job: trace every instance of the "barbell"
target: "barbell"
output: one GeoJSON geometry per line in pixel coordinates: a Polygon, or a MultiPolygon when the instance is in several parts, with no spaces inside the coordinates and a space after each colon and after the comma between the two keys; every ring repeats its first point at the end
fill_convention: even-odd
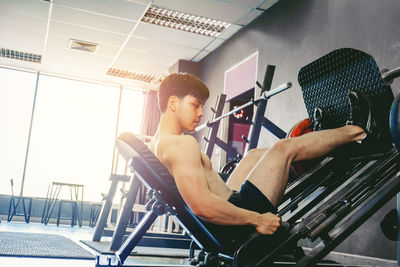
{"type": "Polygon", "coordinates": [[[195,132],[198,132],[206,128],[211,126],[216,123],[222,119],[231,115],[251,105],[255,105],[259,102],[263,100],[266,100],[279,93],[288,89],[292,87],[292,82],[288,82],[283,84],[272,90],[263,92],[263,93],[260,98],[259,98],[255,100],[251,100],[248,102],[242,105],[237,107],[230,111],[212,120],[208,121],[203,124],[196,127],[195,132]]]}

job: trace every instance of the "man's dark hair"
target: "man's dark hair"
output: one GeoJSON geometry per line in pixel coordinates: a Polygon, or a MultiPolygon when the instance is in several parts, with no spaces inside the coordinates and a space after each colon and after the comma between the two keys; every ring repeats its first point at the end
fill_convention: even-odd
{"type": "Polygon", "coordinates": [[[158,102],[161,112],[165,112],[168,102],[169,96],[176,96],[182,98],[188,95],[192,95],[198,99],[203,103],[208,99],[209,95],[209,90],[205,84],[197,77],[194,75],[186,73],[174,73],[167,76],[161,83],[158,92],[158,102]]]}

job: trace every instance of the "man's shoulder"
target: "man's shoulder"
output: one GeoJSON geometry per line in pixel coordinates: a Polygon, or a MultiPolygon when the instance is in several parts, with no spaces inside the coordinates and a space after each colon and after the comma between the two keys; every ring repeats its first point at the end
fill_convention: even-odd
{"type": "Polygon", "coordinates": [[[164,149],[163,149],[165,153],[163,153],[165,158],[174,158],[185,155],[194,153],[200,149],[199,145],[197,141],[193,136],[189,135],[181,135],[177,136],[171,136],[164,140],[165,141],[164,145],[164,149]]]}
{"type": "Polygon", "coordinates": [[[168,144],[168,148],[171,149],[179,149],[177,150],[193,148],[199,147],[199,145],[194,137],[190,135],[177,135],[175,136],[171,136],[167,139],[165,140],[166,142],[164,143],[168,144]]]}

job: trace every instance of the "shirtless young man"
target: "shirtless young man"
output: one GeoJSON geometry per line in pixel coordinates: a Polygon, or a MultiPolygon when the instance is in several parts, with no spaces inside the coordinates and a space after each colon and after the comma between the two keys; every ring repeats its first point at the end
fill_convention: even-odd
{"type": "MultiPolygon", "coordinates": [[[[266,149],[255,149],[248,152],[235,169],[226,184],[212,167],[211,161],[201,150],[195,138],[183,132],[193,132],[203,116],[203,106],[209,95],[209,90],[198,78],[190,74],[182,74],[174,73],[165,78],[161,84],[158,93],[161,116],[158,128],[149,148],[166,167],[174,178],[179,191],[185,202],[197,216],[215,225],[236,226],[246,226],[263,234],[273,234],[281,224],[281,219],[275,215],[286,186],[291,162],[316,158],[328,153],[337,147],[347,143],[363,140],[366,136],[369,129],[354,125],[347,125],[336,129],[317,131],[296,138],[279,140],[273,147],[266,149]]],[[[353,106],[359,103],[356,95],[350,98],[353,106]]]]}

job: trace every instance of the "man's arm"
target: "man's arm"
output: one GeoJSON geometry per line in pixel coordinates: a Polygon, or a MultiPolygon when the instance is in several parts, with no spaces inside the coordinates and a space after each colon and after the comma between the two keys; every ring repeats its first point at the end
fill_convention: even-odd
{"type": "Polygon", "coordinates": [[[167,150],[164,155],[164,159],[169,166],[176,183],[179,191],[186,203],[196,215],[203,218],[208,221],[216,224],[231,225],[252,225],[256,227],[257,231],[263,234],[271,234],[275,232],[280,223],[280,218],[271,213],[260,214],[255,212],[239,208],[215,194],[209,190],[203,167],[201,161],[201,155],[199,146],[196,140],[191,136],[181,136],[179,142],[175,145],[167,150]]]}

